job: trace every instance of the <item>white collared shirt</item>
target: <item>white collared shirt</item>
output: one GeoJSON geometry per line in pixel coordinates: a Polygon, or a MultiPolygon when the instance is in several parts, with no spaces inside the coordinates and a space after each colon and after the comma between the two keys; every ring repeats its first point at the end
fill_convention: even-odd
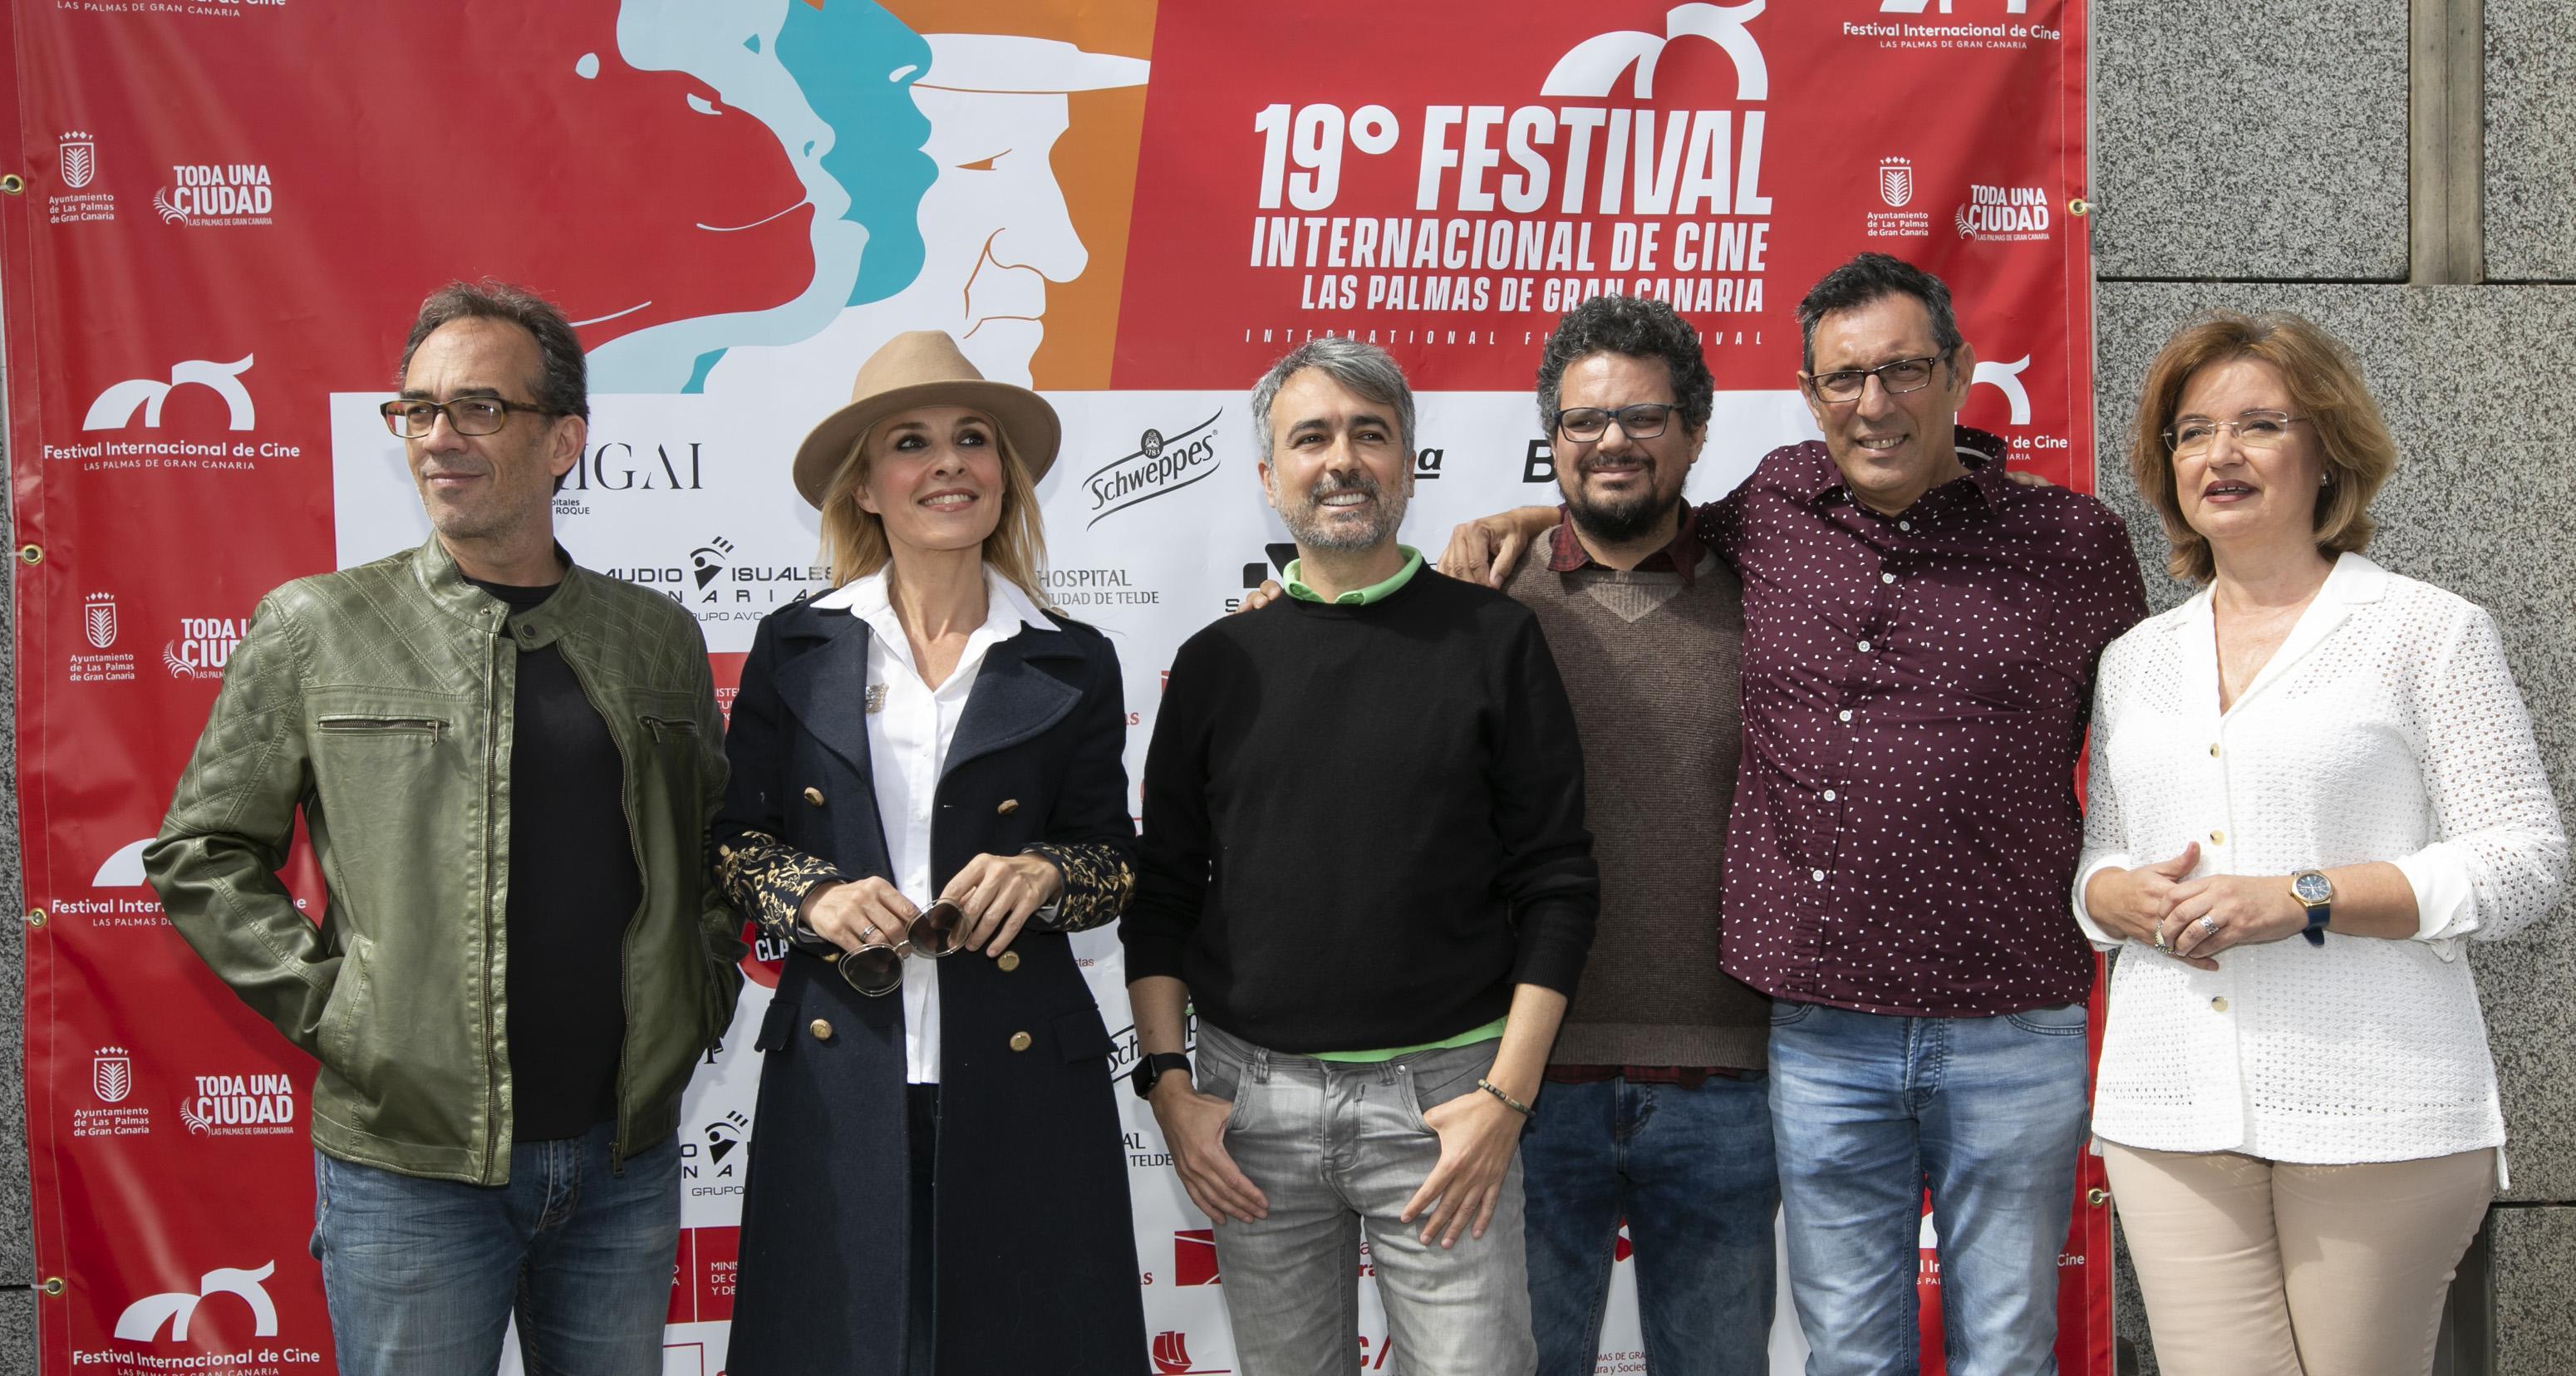
{"type": "Polygon", "coordinates": [[[2102,869],[2161,862],[2198,843],[2195,874],[2277,875],[2375,861],[2393,862],[2413,887],[2421,919],[2413,941],[2328,935],[2322,948],[2298,938],[2228,949],[2207,972],[2130,942],[2112,978],[2093,1125],[2105,1140],[2167,1151],[2229,1151],[2302,1164],[2342,1164],[2423,1158],[2503,1144],[2504,1127],[2478,996],[2462,946],[2516,930],[2547,913],[2566,868],[2566,840],[2529,722],[2489,615],[2465,600],[2346,552],[2256,679],[2221,713],[2210,591],[2134,627],[2101,658],[2084,848],[2075,883],[2075,918],[2099,948],[2119,948],[2083,909],[2084,882],[2102,869]]]}
{"type": "MultiPolygon", "coordinates": [[[[954,671],[935,689],[925,684],[914,663],[908,638],[890,603],[884,568],[814,600],[813,607],[848,610],[870,629],[867,677],[870,692],[883,688],[882,706],[866,715],[874,796],[888,851],[889,881],[919,909],[938,897],[931,883],[932,835],[936,792],[952,742],[988,650],[1028,628],[1053,629],[1027,593],[986,567],[987,617],[969,636],[954,671]]],[[[908,1083],[935,1084],[940,1080],[939,995],[935,960],[908,957],[902,964],[908,1083]]]]}

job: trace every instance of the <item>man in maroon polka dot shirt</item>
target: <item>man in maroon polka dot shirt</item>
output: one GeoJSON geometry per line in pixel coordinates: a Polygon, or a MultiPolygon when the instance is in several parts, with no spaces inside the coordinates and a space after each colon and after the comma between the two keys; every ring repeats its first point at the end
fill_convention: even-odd
{"type": "MultiPolygon", "coordinates": [[[[1827,275],[1801,302],[1802,393],[1825,439],[1776,449],[1733,494],[1696,512],[1695,529],[1742,576],[1744,750],[1725,853],[1723,969],[1774,999],[1770,1085],[1793,1289],[1817,1376],[1911,1368],[1920,1191],[1933,1193],[1953,1376],[2053,1373],[2058,1253],[2066,1236],[2085,1121],[2086,1010],[2093,963],[2066,907],[2081,831],[2073,784],[2099,651],[2145,613],[2143,587],[2122,520],[2091,496],[2006,480],[2002,440],[1955,423],[1975,367],[1940,279],[1884,254],[1864,254],[1827,275]]],[[[1460,528],[1442,567],[1469,576],[1497,548],[1498,579],[1555,512],[1532,507],[1460,528]]]]}

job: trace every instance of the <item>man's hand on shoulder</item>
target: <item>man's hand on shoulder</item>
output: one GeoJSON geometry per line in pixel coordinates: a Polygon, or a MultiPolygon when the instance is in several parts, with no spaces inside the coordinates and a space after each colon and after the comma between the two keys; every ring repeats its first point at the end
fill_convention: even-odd
{"type": "Polygon", "coordinates": [[[1258,588],[1248,592],[1232,615],[1257,611],[1280,599],[1284,594],[1284,587],[1277,580],[1265,579],[1258,588]]]}
{"type": "Polygon", "coordinates": [[[1499,589],[1504,585],[1535,538],[1557,522],[1557,512],[1547,507],[1525,507],[1464,522],[1456,526],[1435,567],[1447,576],[1499,589]]]}

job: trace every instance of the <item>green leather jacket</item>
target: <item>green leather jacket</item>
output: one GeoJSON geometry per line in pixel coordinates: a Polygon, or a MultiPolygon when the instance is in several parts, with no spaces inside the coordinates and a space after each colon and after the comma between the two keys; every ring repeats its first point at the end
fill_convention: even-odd
{"type": "Polygon", "coordinates": [[[493,1185],[507,1181],[513,1117],[505,987],[512,723],[518,648],[557,643],[625,761],[625,809],[642,875],[643,899],[622,940],[625,1035],[618,1073],[617,1160],[671,1139],[688,1075],[727,1027],[740,985],[738,919],[707,871],[706,826],[723,797],[727,767],[704,643],[694,619],[670,600],[571,566],[556,594],[512,623],[504,605],[469,584],[434,536],[420,548],[354,569],[293,581],[264,598],[226,666],[221,692],[144,866],[177,930],[249,1005],[320,1062],[311,1100],[312,1140],[326,1154],[407,1174],[493,1185]],[[280,879],[299,806],[329,894],[319,926],[298,909],[280,879]]]}

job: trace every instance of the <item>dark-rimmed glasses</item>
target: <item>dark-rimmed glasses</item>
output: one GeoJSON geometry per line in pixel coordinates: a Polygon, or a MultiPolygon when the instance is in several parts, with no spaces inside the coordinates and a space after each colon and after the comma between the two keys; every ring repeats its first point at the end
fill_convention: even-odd
{"type": "Polygon", "coordinates": [[[2169,452],[2179,457],[2194,457],[2210,448],[2221,430],[2231,433],[2239,446],[2251,449],[2273,449],[2287,441],[2290,426],[2307,420],[2275,410],[2248,410],[2229,422],[2195,416],[2184,418],[2162,433],[2169,452]]]}
{"type": "Polygon", "coordinates": [[[826,955],[850,988],[867,997],[883,997],[902,985],[902,961],[907,955],[938,959],[959,950],[962,911],[954,902],[942,899],[926,907],[907,924],[905,935],[894,943],[870,942],[855,950],[826,955]]]}
{"type": "Polygon", "coordinates": [[[1614,420],[1628,439],[1650,439],[1661,435],[1667,427],[1670,415],[1677,407],[1667,403],[1640,403],[1614,409],[1584,407],[1558,410],[1553,427],[1564,439],[1587,444],[1601,439],[1614,420]]]}
{"type": "Polygon", "coordinates": [[[1829,402],[1849,402],[1858,400],[1863,394],[1869,377],[1877,377],[1884,391],[1891,395],[1910,393],[1930,385],[1935,364],[1949,357],[1945,353],[1897,360],[1870,369],[1854,369],[1807,375],[1808,383],[1818,397],[1829,402]]]}
{"type": "Polygon", "coordinates": [[[385,402],[378,408],[390,432],[402,438],[425,438],[432,432],[438,415],[443,411],[452,429],[460,436],[479,436],[495,433],[502,429],[512,411],[549,416],[563,414],[542,405],[516,402],[497,397],[467,396],[441,403],[418,399],[404,399],[385,402]]]}

